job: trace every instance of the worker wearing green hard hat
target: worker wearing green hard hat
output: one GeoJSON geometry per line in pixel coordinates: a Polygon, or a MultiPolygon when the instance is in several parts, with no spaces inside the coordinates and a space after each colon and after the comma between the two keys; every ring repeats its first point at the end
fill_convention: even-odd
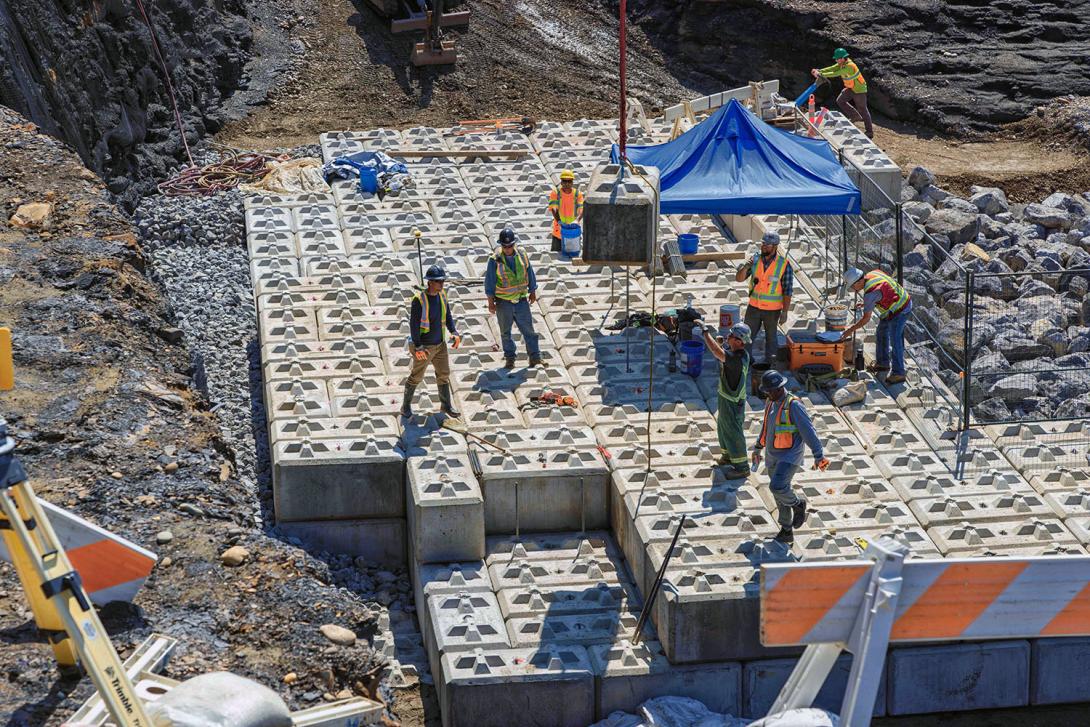
{"type": "Polygon", "coordinates": [[[833,52],[834,65],[820,69],[811,69],[811,73],[814,78],[842,78],[844,88],[837,98],[837,103],[844,115],[853,121],[861,120],[864,124],[865,133],[868,138],[873,138],[873,125],[867,102],[868,86],[856,63],[851,59],[845,48],[838,48],[833,52]]]}

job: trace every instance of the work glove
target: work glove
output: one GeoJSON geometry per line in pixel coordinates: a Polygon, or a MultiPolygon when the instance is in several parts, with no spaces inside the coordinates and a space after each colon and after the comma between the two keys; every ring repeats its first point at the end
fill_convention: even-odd
{"type": "Polygon", "coordinates": [[[426,350],[422,349],[418,349],[413,352],[413,354],[418,361],[423,361],[427,359],[427,354],[426,350]]]}
{"type": "Polygon", "coordinates": [[[811,74],[815,79],[819,77],[820,73],[818,69],[814,68],[815,69],[811,69],[811,74]]]}
{"type": "Polygon", "coordinates": [[[496,304],[495,299],[488,299],[488,310],[490,314],[496,314],[496,304]]]}
{"type": "Polygon", "coordinates": [[[457,349],[461,346],[462,338],[459,334],[454,334],[451,339],[451,344],[452,348],[457,349]]]}
{"type": "Polygon", "coordinates": [[[830,464],[830,460],[824,457],[814,463],[813,469],[823,471],[827,470],[827,469],[830,464]]]}
{"type": "Polygon", "coordinates": [[[785,324],[787,320],[788,316],[788,311],[786,308],[781,310],[779,316],[778,321],[781,326],[785,324]]]}
{"type": "Polygon", "coordinates": [[[752,468],[757,469],[761,462],[762,458],[761,451],[758,447],[752,450],[751,460],[752,468]]]}

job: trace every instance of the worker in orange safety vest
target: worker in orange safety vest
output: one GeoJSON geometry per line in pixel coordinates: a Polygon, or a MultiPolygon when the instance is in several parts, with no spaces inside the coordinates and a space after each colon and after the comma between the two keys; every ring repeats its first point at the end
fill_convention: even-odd
{"type": "Polygon", "coordinates": [[[762,238],[760,252],[737,268],[736,279],[739,283],[749,277],[749,301],[744,316],[744,323],[750,327],[754,340],[763,327],[765,331],[765,363],[772,364],[778,351],[777,326],[786,323],[793,292],[793,269],[785,254],[779,251],[780,236],[774,232],[766,232],[762,238]]]}
{"type": "Polygon", "coordinates": [[[561,224],[579,223],[582,219],[584,211],[584,195],[574,184],[575,176],[573,171],[569,169],[563,169],[560,175],[560,186],[553,188],[550,192],[548,206],[550,212],[553,217],[552,234],[552,251],[557,252],[562,250],[561,224]]]}
{"type": "Polygon", "coordinates": [[[841,78],[844,87],[837,99],[837,104],[846,117],[853,121],[863,121],[867,138],[873,138],[873,127],[867,101],[868,86],[864,77],[856,64],[844,48],[838,48],[833,52],[834,65],[820,69],[812,69],[811,73],[814,78],[841,78]]]}

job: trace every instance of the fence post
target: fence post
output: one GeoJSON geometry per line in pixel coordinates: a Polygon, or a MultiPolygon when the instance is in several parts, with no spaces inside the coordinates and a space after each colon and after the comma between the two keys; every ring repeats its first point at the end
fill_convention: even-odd
{"type": "Polygon", "coordinates": [[[966,285],[964,301],[965,306],[963,356],[963,385],[962,430],[970,429],[971,403],[972,359],[973,315],[973,305],[975,289],[975,275],[974,271],[968,271],[966,277],[966,285]]]}
{"type": "Polygon", "coordinates": [[[903,271],[903,257],[904,253],[903,244],[903,232],[902,203],[898,202],[895,206],[896,220],[895,234],[896,248],[896,278],[898,283],[903,285],[904,280],[903,271]]]}

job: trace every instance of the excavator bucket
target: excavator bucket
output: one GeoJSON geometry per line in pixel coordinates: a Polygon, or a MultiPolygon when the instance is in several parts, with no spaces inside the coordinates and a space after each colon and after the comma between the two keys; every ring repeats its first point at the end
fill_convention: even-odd
{"type": "Polygon", "coordinates": [[[427,43],[416,43],[411,59],[414,66],[439,65],[449,65],[457,63],[458,55],[454,41],[442,41],[437,47],[427,43]]]}

